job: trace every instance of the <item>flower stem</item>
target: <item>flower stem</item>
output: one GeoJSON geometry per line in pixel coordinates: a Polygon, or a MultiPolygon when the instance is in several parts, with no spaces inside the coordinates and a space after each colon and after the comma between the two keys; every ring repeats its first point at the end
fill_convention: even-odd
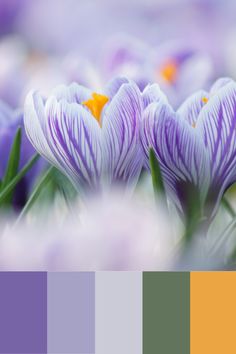
{"type": "Polygon", "coordinates": [[[236,216],[236,214],[234,210],[229,202],[226,198],[227,197],[223,197],[221,203],[222,201],[222,204],[228,212],[233,218],[236,216]]]}
{"type": "Polygon", "coordinates": [[[22,210],[16,222],[17,223],[27,214],[30,209],[37,199],[41,192],[43,188],[47,185],[50,180],[51,179],[54,168],[55,167],[50,167],[43,176],[39,182],[28,200],[26,204],[22,210]]]}

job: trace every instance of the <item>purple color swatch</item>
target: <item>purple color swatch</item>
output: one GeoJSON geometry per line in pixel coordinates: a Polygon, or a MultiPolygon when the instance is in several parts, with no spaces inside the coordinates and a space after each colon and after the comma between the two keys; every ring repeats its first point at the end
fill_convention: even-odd
{"type": "Polygon", "coordinates": [[[68,354],[72,353],[81,354],[95,354],[95,273],[89,272],[73,272],[71,273],[48,273],[48,353],[55,354],[65,353],[68,354]]]}
{"type": "Polygon", "coordinates": [[[24,354],[47,354],[47,276],[46,272],[0,272],[0,353],[5,354],[11,353],[24,354]]]}

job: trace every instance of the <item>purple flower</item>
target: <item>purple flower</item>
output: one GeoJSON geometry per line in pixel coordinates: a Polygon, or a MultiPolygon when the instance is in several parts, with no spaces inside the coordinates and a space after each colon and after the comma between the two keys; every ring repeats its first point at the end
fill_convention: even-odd
{"type": "MultiPolygon", "coordinates": [[[[22,134],[21,153],[20,157],[19,170],[30,160],[30,158],[34,155],[35,151],[29,141],[24,130],[23,123],[23,113],[19,111],[14,111],[8,106],[4,103],[0,101],[0,180],[4,177],[13,141],[18,128],[21,127],[22,129],[22,134]]],[[[16,188],[14,199],[14,205],[17,209],[23,206],[27,200],[28,194],[42,166],[38,161],[37,163],[24,179],[23,178],[16,188]]]]}
{"type": "Polygon", "coordinates": [[[117,78],[110,84],[102,94],[95,93],[88,89],[74,83],[68,87],[62,86],[55,89],[53,93],[45,102],[38,92],[31,92],[27,97],[25,107],[25,127],[30,140],[38,152],[63,172],[67,174],[77,188],[81,190],[99,190],[105,185],[117,185],[135,184],[140,173],[143,163],[143,155],[140,142],[140,125],[143,109],[153,101],[159,99],[160,91],[156,85],[148,87],[142,94],[136,84],[123,78],[117,78]]]}
{"type": "Polygon", "coordinates": [[[167,191],[180,211],[186,213],[191,198],[192,203],[199,204],[204,211],[205,216],[214,216],[223,193],[236,181],[236,83],[229,79],[220,79],[213,86],[210,92],[200,91],[189,97],[176,112],[172,108],[166,101],[151,104],[145,111],[142,126],[142,141],[147,158],[149,147],[153,148],[159,161],[167,191]]]}
{"type": "Polygon", "coordinates": [[[197,49],[177,42],[178,43],[168,43],[157,48],[153,51],[152,64],[151,63],[153,77],[159,84],[161,88],[167,95],[172,105],[176,108],[190,95],[200,89],[206,89],[208,88],[213,76],[213,65],[212,61],[208,55],[197,49]]]}
{"type": "Polygon", "coordinates": [[[208,88],[209,83],[212,79],[213,73],[213,64],[208,55],[196,48],[176,41],[152,48],[138,41],[135,38],[123,37],[114,40],[108,49],[105,62],[105,70],[108,76],[119,75],[123,75],[135,81],[141,90],[150,82],[157,82],[162,90],[166,93],[172,105],[176,108],[185,99],[197,90],[204,88],[208,88]]]}
{"type": "Polygon", "coordinates": [[[135,81],[139,88],[143,90],[148,83],[153,80],[150,74],[150,60],[149,60],[151,52],[150,47],[135,38],[127,36],[119,36],[121,35],[112,37],[110,42],[108,42],[103,59],[104,63],[104,75],[109,78],[117,76],[125,76],[135,81]]]}

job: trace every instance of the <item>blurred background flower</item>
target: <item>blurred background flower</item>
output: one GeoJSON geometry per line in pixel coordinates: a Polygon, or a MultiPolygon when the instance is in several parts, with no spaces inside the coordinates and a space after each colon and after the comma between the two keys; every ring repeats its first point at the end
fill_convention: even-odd
{"type": "Polygon", "coordinates": [[[69,214],[61,205],[57,204],[54,211],[50,210],[50,217],[46,223],[44,216],[40,219],[40,210],[37,211],[37,221],[31,214],[26,222],[15,226],[9,220],[9,225],[1,235],[0,242],[0,270],[37,270],[42,269],[51,271],[100,270],[143,270],[164,269],[172,267],[171,257],[180,236],[180,229],[173,232],[173,225],[168,221],[166,213],[160,206],[156,209],[151,200],[144,202],[139,198],[129,199],[121,197],[118,193],[112,193],[102,198],[91,198],[84,207],[80,203],[73,206],[73,213],[69,214]]]}
{"type": "Polygon", "coordinates": [[[142,87],[144,83],[157,81],[164,87],[175,105],[179,105],[180,101],[195,90],[200,88],[207,89],[216,77],[230,75],[236,78],[234,66],[235,38],[236,27],[235,23],[236,3],[232,0],[148,0],[128,1],[86,0],[42,0],[35,2],[24,0],[20,2],[15,0],[2,0],[0,6],[0,84],[0,97],[14,107],[22,105],[27,91],[32,88],[41,90],[46,96],[52,87],[60,83],[67,84],[75,80],[93,89],[104,86],[104,82],[118,75],[130,75],[131,79],[135,78],[142,87]]]}
{"type": "Polygon", "coordinates": [[[208,88],[213,76],[214,66],[210,56],[202,52],[192,45],[187,45],[183,42],[177,41],[168,42],[159,46],[149,46],[133,37],[123,36],[118,36],[111,39],[111,43],[108,45],[107,52],[104,57],[104,76],[109,78],[118,75],[123,75],[132,79],[136,82],[142,91],[148,83],[158,82],[162,90],[166,93],[171,104],[176,108],[190,95],[203,87],[208,88]]]}
{"type": "Polygon", "coordinates": [[[164,208],[161,199],[156,206],[152,197],[144,199],[140,193],[131,198],[123,197],[117,192],[113,191],[101,199],[96,197],[90,198],[84,206],[80,200],[76,200],[69,212],[63,200],[58,199],[54,205],[43,210],[39,205],[32,210],[24,221],[16,223],[11,219],[2,219],[0,225],[0,270],[35,271],[41,270],[50,271],[92,271],[96,270],[119,271],[125,270],[138,271],[214,270],[219,269],[226,269],[228,261],[232,254],[232,250],[235,245],[235,236],[225,231],[225,225],[231,221],[224,209],[220,209],[220,216],[212,225],[207,237],[200,234],[186,245],[183,236],[183,228],[178,219],[171,213],[171,218],[164,208]]]}
{"type": "Polygon", "coordinates": [[[63,84],[67,84],[76,81],[92,89],[97,90],[101,89],[101,81],[98,73],[89,61],[78,53],[69,53],[62,57],[54,56],[47,53],[38,51],[36,47],[31,49],[20,35],[10,35],[2,38],[0,42],[0,98],[9,104],[11,107],[16,108],[23,106],[26,94],[33,89],[37,89],[46,97],[56,85],[63,84]]]}

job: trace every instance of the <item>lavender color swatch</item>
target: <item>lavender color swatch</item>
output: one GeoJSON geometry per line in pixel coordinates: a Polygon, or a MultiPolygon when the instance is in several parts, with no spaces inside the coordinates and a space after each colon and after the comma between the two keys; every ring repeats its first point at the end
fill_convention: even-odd
{"type": "Polygon", "coordinates": [[[77,272],[75,273],[48,273],[48,353],[55,354],[63,353],[90,354],[95,354],[95,274],[91,272],[77,272]]]}
{"type": "Polygon", "coordinates": [[[28,354],[47,354],[47,274],[43,272],[0,272],[0,353],[9,354],[7,353],[28,354]]]}

